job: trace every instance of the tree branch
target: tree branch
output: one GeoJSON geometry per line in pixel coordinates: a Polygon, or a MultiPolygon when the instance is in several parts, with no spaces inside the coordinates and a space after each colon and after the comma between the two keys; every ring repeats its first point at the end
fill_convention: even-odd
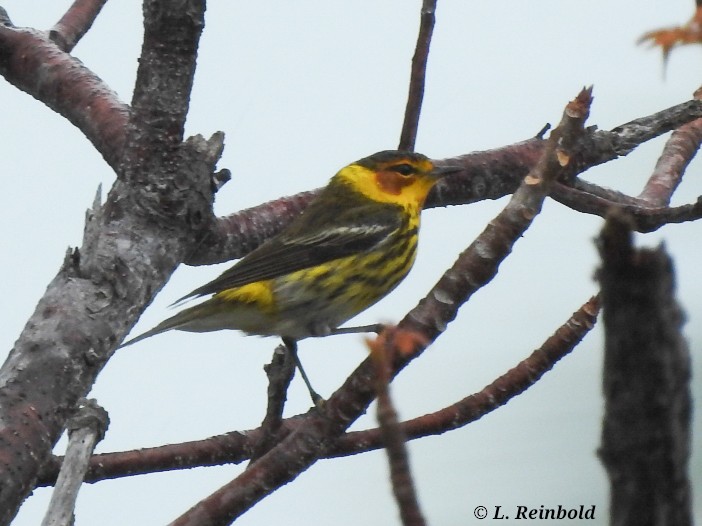
{"type": "MultiPolygon", "coordinates": [[[[138,144],[144,137],[161,151],[170,152],[182,143],[184,125],[187,114],[194,75],[199,37],[204,26],[204,0],[185,0],[178,9],[173,9],[169,1],[145,0],[144,5],[144,37],[132,101],[131,138],[138,144]],[[178,27],[181,31],[174,31],[173,27],[178,27]]],[[[142,152],[132,151],[135,156],[142,152]]]]}
{"type": "Polygon", "coordinates": [[[75,46],[82,37],[90,28],[105,4],[108,0],[75,0],[70,8],[49,32],[49,38],[64,52],[69,53],[75,46]]]}
{"type": "Polygon", "coordinates": [[[79,61],[63,51],[43,33],[31,29],[15,28],[6,17],[3,24],[0,19],[0,73],[8,82],[42,102],[76,126],[94,146],[112,168],[116,169],[120,160],[126,134],[126,126],[130,110],[104,82],[79,61]]]}
{"type": "Polygon", "coordinates": [[[680,183],[685,170],[696,154],[702,142],[702,119],[697,119],[673,131],[662,152],[652,174],[643,191],[638,197],[655,206],[667,206],[675,190],[680,183]]]}

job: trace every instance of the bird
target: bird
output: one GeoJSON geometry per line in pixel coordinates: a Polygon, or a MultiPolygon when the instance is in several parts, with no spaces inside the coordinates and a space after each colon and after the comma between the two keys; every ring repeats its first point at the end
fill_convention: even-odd
{"type": "Polygon", "coordinates": [[[183,310],[120,346],[125,347],[161,333],[172,330],[199,332],[233,329],[252,335],[281,337],[286,348],[291,352],[315,404],[322,399],[313,389],[297,356],[297,342],[305,338],[368,330],[370,327],[344,328],[340,326],[387,295],[407,276],[415,261],[421,212],[428,194],[440,178],[455,171],[456,167],[438,167],[426,156],[411,151],[385,150],[355,161],[338,171],[305,210],[276,235],[242,258],[217,278],[185,295],[174,303],[210,295],[206,301],[183,310]]]}

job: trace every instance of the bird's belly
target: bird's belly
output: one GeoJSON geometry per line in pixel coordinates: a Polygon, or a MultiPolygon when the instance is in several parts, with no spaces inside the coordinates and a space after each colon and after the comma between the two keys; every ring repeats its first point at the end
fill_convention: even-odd
{"type": "Polygon", "coordinates": [[[408,273],[414,258],[410,257],[394,270],[382,276],[373,275],[363,271],[362,264],[358,262],[358,258],[354,257],[336,261],[326,268],[307,269],[273,280],[272,290],[278,312],[277,333],[299,339],[311,336],[321,336],[327,334],[369,307],[388,294],[408,273]]]}

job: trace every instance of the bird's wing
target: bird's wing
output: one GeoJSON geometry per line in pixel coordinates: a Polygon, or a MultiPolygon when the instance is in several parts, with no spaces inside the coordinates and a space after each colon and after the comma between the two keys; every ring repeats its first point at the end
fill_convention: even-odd
{"type": "Polygon", "coordinates": [[[394,209],[379,209],[375,206],[361,206],[349,211],[338,211],[336,216],[330,215],[326,217],[314,214],[305,218],[304,215],[277,236],[271,239],[243,258],[217,278],[181,298],[178,302],[193,297],[217,293],[227,289],[277,277],[344,257],[364,252],[372,248],[401,226],[401,216],[394,209]]]}

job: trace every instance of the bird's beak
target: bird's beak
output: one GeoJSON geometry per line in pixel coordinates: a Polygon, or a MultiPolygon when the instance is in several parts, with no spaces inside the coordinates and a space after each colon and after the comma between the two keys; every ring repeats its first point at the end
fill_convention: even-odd
{"type": "Polygon", "coordinates": [[[436,178],[442,178],[446,176],[451,174],[460,172],[463,168],[461,166],[451,165],[444,165],[440,166],[435,166],[430,174],[436,178]]]}

